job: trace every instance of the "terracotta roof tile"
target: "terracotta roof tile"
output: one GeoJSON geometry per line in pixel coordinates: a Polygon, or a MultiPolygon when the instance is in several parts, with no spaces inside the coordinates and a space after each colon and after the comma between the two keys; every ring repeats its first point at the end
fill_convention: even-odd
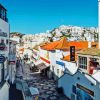
{"type": "Polygon", "coordinates": [[[78,54],[87,55],[96,56],[100,56],[100,49],[94,48],[86,48],[88,49],[84,49],[78,52],[78,54]]]}
{"type": "Polygon", "coordinates": [[[76,50],[86,48],[88,48],[88,42],[86,41],[77,41],[79,42],[75,41],[67,41],[66,37],[61,38],[60,40],[49,43],[40,47],[45,50],[57,50],[55,49],[64,50],[70,50],[70,46],[75,46],[76,50]]]}
{"type": "MultiPolygon", "coordinates": [[[[68,56],[63,56],[65,57],[61,60],[67,61],[70,61],[70,55],[66,55],[68,56]]],[[[77,61],[77,54],[75,54],[75,61],[77,61]]]]}

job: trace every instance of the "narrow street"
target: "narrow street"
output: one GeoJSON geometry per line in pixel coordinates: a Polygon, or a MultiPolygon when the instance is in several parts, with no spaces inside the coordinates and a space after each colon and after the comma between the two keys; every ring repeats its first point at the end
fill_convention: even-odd
{"type": "MultiPolygon", "coordinates": [[[[9,100],[23,100],[23,97],[21,89],[18,89],[17,87],[17,83],[13,84],[10,84],[9,95],[9,100]]],[[[21,65],[20,67],[20,63],[17,67],[16,71],[16,75],[17,77],[21,77],[23,75],[21,65]]],[[[16,81],[15,80],[15,82],[16,82],[16,81]]]]}
{"type": "Polygon", "coordinates": [[[56,89],[57,85],[56,87],[56,82],[53,80],[46,78],[48,77],[43,77],[39,74],[41,73],[34,73],[30,72],[30,66],[29,68],[30,65],[29,64],[25,64],[24,69],[23,80],[25,80],[28,86],[29,87],[33,87],[38,89],[39,91],[39,100],[69,100],[63,95],[58,94],[57,90],[56,89]]]}
{"type": "Polygon", "coordinates": [[[17,70],[16,77],[17,75],[16,81],[16,85],[11,85],[10,92],[10,98],[9,100],[34,100],[33,98],[35,97],[31,94],[30,87],[37,88],[39,92],[40,93],[36,96],[38,96],[38,100],[68,100],[64,95],[58,94],[57,90],[56,89],[57,85],[56,87],[56,82],[53,80],[49,79],[46,77],[41,76],[39,72],[34,73],[30,71],[30,66],[29,64],[25,64],[21,63],[17,68],[17,70]],[[23,96],[24,94],[24,98],[23,96]]]}

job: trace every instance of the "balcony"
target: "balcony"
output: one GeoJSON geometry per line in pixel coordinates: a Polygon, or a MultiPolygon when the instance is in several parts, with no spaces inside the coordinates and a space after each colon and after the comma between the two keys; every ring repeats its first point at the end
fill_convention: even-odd
{"type": "Polygon", "coordinates": [[[6,43],[0,43],[0,51],[5,51],[7,48],[5,44],[6,43]]]}

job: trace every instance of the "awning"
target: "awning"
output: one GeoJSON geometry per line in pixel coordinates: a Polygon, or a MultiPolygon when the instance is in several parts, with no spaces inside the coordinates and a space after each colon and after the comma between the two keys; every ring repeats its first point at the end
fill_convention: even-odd
{"type": "Polygon", "coordinates": [[[42,62],[43,61],[39,60],[33,63],[36,65],[36,66],[42,63],[42,62]]]}
{"type": "Polygon", "coordinates": [[[40,59],[49,64],[50,64],[50,61],[42,57],[40,57],[40,59]]]}
{"type": "Polygon", "coordinates": [[[41,70],[48,68],[50,66],[47,66],[43,63],[39,64],[36,66],[41,70]]]}

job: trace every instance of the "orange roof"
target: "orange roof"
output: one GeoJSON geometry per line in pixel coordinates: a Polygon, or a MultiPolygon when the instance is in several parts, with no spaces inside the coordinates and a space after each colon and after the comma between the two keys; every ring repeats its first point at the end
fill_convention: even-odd
{"type": "Polygon", "coordinates": [[[54,41],[56,42],[52,42],[45,45],[41,46],[40,47],[45,50],[55,50],[55,48],[59,43],[59,41],[54,41]]]}
{"type": "MultiPolygon", "coordinates": [[[[65,57],[61,60],[67,61],[70,61],[70,55],[66,55],[68,56],[63,56],[65,57]]],[[[77,61],[77,54],[75,54],[75,61],[77,61]]]]}
{"type": "Polygon", "coordinates": [[[63,36],[63,38],[57,41],[52,42],[45,45],[41,46],[42,49],[47,50],[51,50],[60,49],[64,49],[68,47],[68,43],[65,36],[64,38],[63,36]]]}
{"type": "Polygon", "coordinates": [[[22,48],[20,49],[18,50],[24,52],[24,48],[22,48]]]}
{"type": "Polygon", "coordinates": [[[74,46],[78,49],[88,48],[88,42],[86,41],[70,41],[69,44],[69,46],[74,46]]]}
{"type": "Polygon", "coordinates": [[[69,43],[66,38],[67,37],[63,37],[59,42],[59,43],[56,47],[56,49],[65,49],[69,47],[69,44],[67,43],[69,43]]]}
{"type": "Polygon", "coordinates": [[[77,51],[79,48],[79,50],[84,48],[88,48],[88,42],[86,41],[67,41],[66,37],[61,38],[60,40],[49,43],[40,47],[45,50],[53,50],[57,49],[64,50],[69,50],[70,48],[70,46],[75,46],[77,51]]]}

